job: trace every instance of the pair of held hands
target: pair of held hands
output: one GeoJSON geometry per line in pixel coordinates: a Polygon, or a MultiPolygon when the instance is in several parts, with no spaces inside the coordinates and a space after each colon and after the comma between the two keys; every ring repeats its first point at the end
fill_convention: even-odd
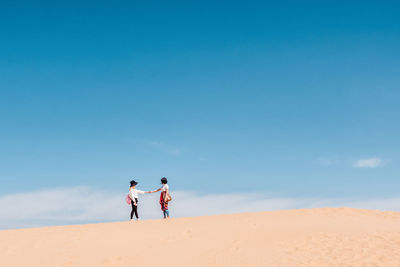
{"type": "MultiPolygon", "coordinates": [[[[164,202],[168,202],[172,199],[171,198],[168,193],[167,193],[164,199],[164,202]]],[[[157,192],[161,190],[161,188],[156,190],[150,191],[146,191],[143,193],[153,193],[157,192]]],[[[134,202],[134,205],[137,206],[137,204],[138,203],[134,202]]]]}

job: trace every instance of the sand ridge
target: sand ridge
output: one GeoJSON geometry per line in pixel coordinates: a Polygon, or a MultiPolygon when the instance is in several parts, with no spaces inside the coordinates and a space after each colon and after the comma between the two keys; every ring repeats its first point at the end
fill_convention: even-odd
{"type": "Polygon", "coordinates": [[[389,212],[344,208],[320,208],[236,214],[134,222],[120,222],[0,231],[0,266],[158,266],[400,266],[400,212],[389,212]]]}

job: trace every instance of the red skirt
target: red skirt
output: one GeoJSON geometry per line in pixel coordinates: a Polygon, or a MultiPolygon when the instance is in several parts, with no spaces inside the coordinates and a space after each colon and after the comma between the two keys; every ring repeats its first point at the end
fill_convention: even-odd
{"type": "Polygon", "coordinates": [[[160,202],[159,202],[161,206],[161,210],[163,211],[168,210],[168,202],[166,202],[164,201],[165,197],[166,191],[162,191],[164,192],[161,192],[160,197],[160,202]]]}

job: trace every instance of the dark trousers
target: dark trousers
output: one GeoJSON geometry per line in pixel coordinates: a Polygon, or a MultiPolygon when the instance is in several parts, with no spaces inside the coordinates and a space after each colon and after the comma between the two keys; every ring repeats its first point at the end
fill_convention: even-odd
{"type": "MultiPolygon", "coordinates": [[[[137,206],[135,206],[133,201],[131,199],[131,203],[132,209],[130,218],[133,219],[133,218],[134,213],[137,219],[139,218],[137,210],[137,206]]],[[[136,204],[138,203],[138,199],[136,198],[135,197],[136,204]]]]}

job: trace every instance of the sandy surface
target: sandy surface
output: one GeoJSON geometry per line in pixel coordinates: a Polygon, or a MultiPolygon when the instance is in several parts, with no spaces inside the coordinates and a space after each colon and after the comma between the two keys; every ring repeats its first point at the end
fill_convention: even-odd
{"type": "Polygon", "coordinates": [[[305,266],[400,266],[400,212],[387,212],[342,208],[325,208],[238,214],[164,220],[154,220],[135,222],[124,222],[97,224],[0,231],[0,266],[86,266],[305,266]]]}

